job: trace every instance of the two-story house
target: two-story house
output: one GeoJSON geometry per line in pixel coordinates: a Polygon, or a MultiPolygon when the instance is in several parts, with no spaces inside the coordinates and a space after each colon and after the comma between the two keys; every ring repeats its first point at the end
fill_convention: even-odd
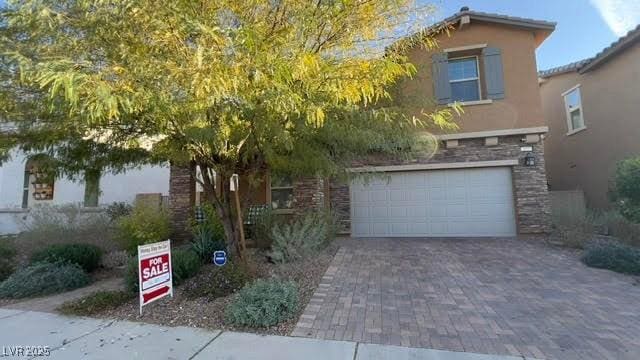
{"type": "MultiPolygon", "coordinates": [[[[254,196],[254,201],[270,204],[278,211],[295,211],[312,208],[328,207],[342,215],[346,231],[355,237],[464,237],[514,236],[519,233],[543,233],[548,231],[550,214],[542,137],[547,131],[544,120],[537,80],[535,50],[555,28],[555,23],[476,12],[464,9],[443,21],[452,25],[453,31],[449,34],[437,34],[438,49],[430,51],[418,46],[409,50],[408,56],[417,69],[417,75],[399,84],[396,97],[409,115],[434,106],[450,106],[455,102],[461,102],[465,112],[455,120],[460,129],[454,133],[435,133],[439,146],[435,154],[425,154],[410,161],[390,160],[368,161],[352,168],[354,172],[373,169],[386,175],[365,183],[356,179],[348,184],[317,178],[298,179],[291,182],[267,180],[263,191],[254,196]]],[[[192,203],[194,187],[190,179],[194,174],[190,169],[172,167],[170,198],[178,226],[186,221],[187,208],[192,203]]]]}
{"type": "Polygon", "coordinates": [[[547,171],[551,190],[583,190],[589,207],[594,208],[605,208],[610,206],[609,191],[617,162],[626,158],[640,155],[640,50],[640,25],[593,57],[563,66],[539,72],[540,85],[544,114],[550,128],[550,132],[545,142],[545,149],[548,156],[547,171]]]}

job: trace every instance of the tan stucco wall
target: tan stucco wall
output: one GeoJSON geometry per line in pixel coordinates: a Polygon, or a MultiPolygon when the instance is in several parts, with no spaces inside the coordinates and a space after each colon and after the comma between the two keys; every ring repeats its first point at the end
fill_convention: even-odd
{"type": "MultiPolygon", "coordinates": [[[[502,25],[484,23],[475,21],[461,29],[455,30],[449,36],[445,34],[438,36],[439,48],[430,52],[420,47],[413,48],[408,54],[411,62],[416,66],[417,72],[413,79],[403,81],[395,94],[397,102],[410,114],[418,116],[423,108],[427,111],[433,108],[433,94],[431,54],[445,49],[477,44],[487,44],[501,49],[504,72],[505,99],[497,100],[490,104],[466,106],[463,114],[454,120],[460,127],[458,132],[467,132],[543,126],[544,122],[537,80],[535,52],[536,45],[533,32],[525,29],[502,25]]],[[[433,133],[442,133],[437,129],[433,129],[433,133]]]]}
{"type": "Polygon", "coordinates": [[[583,74],[574,72],[551,77],[540,86],[544,112],[549,128],[545,145],[547,175],[551,190],[566,190],[581,189],[585,191],[588,207],[603,208],[609,205],[607,192],[615,167],[616,162],[631,156],[640,156],[640,43],[595,69],[583,74]],[[568,129],[563,99],[561,94],[577,84],[581,85],[582,105],[586,130],[567,136],[568,129]]]}

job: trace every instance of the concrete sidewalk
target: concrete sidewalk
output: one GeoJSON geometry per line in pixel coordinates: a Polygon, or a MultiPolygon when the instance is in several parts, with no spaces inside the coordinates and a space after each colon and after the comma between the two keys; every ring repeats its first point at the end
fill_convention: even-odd
{"type": "Polygon", "coordinates": [[[231,359],[245,360],[262,359],[285,360],[289,359],[320,360],[336,359],[343,360],[421,359],[430,360],[522,360],[522,357],[497,356],[359,343],[355,342],[324,340],[277,336],[264,336],[245,333],[214,331],[182,327],[167,327],[133,322],[69,317],[48,313],[7,309],[0,309],[0,358],[30,358],[26,356],[15,356],[10,354],[18,347],[49,346],[51,359],[112,359],[116,358],[137,359],[231,359]]]}

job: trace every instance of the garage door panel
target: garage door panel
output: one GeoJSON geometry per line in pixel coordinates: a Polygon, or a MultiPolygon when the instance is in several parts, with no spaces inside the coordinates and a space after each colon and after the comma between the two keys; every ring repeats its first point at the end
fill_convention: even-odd
{"type": "Polygon", "coordinates": [[[374,220],[381,218],[384,219],[388,217],[389,215],[389,208],[381,206],[371,206],[369,210],[370,218],[374,220]]]}
{"type": "Polygon", "coordinates": [[[513,236],[516,231],[510,168],[479,168],[388,173],[384,179],[376,179],[367,184],[355,181],[351,186],[352,232],[354,236],[513,236]]]}
{"type": "Polygon", "coordinates": [[[378,222],[373,224],[372,229],[372,235],[377,236],[386,236],[390,235],[388,227],[388,224],[378,222]]]}
{"type": "Polygon", "coordinates": [[[403,206],[394,206],[389,208],[389,216],[393,218],[406,218],[407,216],[408,208],[403,206]]]}
{"type": "Polygon", "coordinates": [[[426,219],[427,215],[427,209],[428,208],[423,205],[413,205],[407,207],[407,217],[414,219],[426,219]]]}
{"type": "Polygon", "coordinates": [[[393,189],[389,191],[389,199],[392,201],[404,201],[407,199],[406,194],[406,190],[401,189],[395,190],[393,190],[393,189]]]}
{"type": "Polygon", "coordinates": [[[354,205],[352,206],[353,212],[353,219],[359,220],[368,218],[370,216],[369,213],[369,207],[367,206],[358,206],[354,205]]]}
{"type": "Polygon", "coordinates": [[[446,190],[446,198],[449,200],[453,200],[466,199],[467,195],[467,188],[461,187],[448,187],[446,190]]]}
{"type": "Polygon", "coordinates": [[[387,193],[389,193],[385,190],[371,190],[373,191],[369,191],[369,201],[374,202],[385,202],[388,200],[387,193]]]}
{"type": "Polygon", "coordinates": [[[440,171],[434,171],[432,172],[427,172],[428,180],[430,187],[445,187],[446,185],[446,175],[444,172],[440,171]]]}

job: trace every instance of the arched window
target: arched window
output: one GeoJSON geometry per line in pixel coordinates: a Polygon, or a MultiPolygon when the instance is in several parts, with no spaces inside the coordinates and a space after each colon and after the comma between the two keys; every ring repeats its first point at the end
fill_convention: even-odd
{"type": "Polygon", "coordinates": [[[54,192],[54,178],[45,172],[43,164],[47,160],[47,156],[43,154],[38,154],[40,155],[31,156],[27,161],[25,165],[24,182],[23,191],[22,208],[27,208],[31,205],[41,202],[45,202],[53,200],[54,192]]]}

